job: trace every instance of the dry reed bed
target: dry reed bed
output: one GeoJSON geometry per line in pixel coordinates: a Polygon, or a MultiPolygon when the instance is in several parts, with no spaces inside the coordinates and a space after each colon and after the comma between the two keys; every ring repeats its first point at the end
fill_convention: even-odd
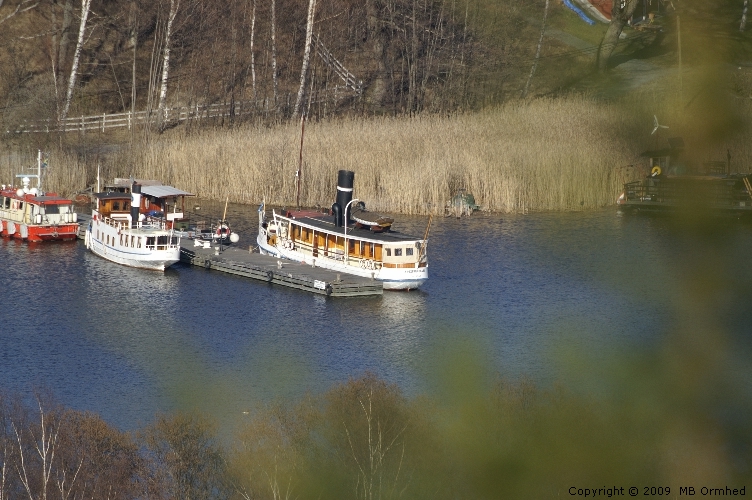
{"type": "MultiPolygon", "coordinates": [[[[302,206],[329,206],[334,201],[337,170],[346,168],[355,172],[355,197],[365,200],[370,209],[415,214],[443,212],[446,201],[460,188],[467,189],[486,210],[501,212],[564,210],[599,207],[613,203],[623,180],[614,174],[614,167],[633,162],[635,152],[622,132],[630,127],[625,116],[611,105],[575,98],[517,103],[472,114],[447,117],[427,116],[392,118],[352,118],[306,124],[303,179],[300,198],[302,206]]],[[[144,148],[135,164],[135,175],[170,183],[203,197],[252,204],[265,199],[269,204],[293,206],[296,198],[296,172],[299,159],[300,130],[299,123],[275,127],[209,131],[194,135],[176,133],[144,148]]]]}
{"type": "MultiPolygon", "coordinates": [[[[50,192],[55,192],[65,197],[70,197],[77,192],[85,188],[88,176],[87,163],[75,154],[54,149],[50,156],[50,168],[45,170],[43,176],[43,189],[50,192]]],[[[18,186],[22,183],[15,175],[24,173],[37,174],[37,157],[35,151],[34,154],[19,155],[14,162],[9,161],[0,168],[0,182],[18,186]]],[[[32,186],[36,185],[36,181],[32,181],[32,186]]]]}

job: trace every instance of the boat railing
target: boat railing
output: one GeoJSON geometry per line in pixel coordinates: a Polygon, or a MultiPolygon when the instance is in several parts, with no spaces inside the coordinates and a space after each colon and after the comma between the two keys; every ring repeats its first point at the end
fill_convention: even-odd
{"type": "Polygon", "coordinates": [[[729,178],[723,179],[699,179],[675,177],[671,178],[662,178],[648,179],[630,182],[624,185],[625,200],[630,203],[687,204],[696,204],[719,208],[750,207],[752,200],[740,179],[729,178]]]}
{"type": "MultiPolygon", "coordinates": [[[[108,217],[101,217],[102,222],[121,231],[131,229],[128,219],[120,218],[108,217]]],[[[142,229],[163,230],[165,229],[165,225],[160,219],[148,218],[143,221],[139,221],[135,228],[136,229],[142,229]]]]}
{"type": "Polygon", "coordinates": [[[147,244],[143,247],[149,250],[155,250],[157,251],[173,249],[177,248],[179,245],[179,238],[175,237],[171,237],[171,242],[164,244],[147,244]]]}
{"type": "Polygon", "coordinates": [[[377,270],[383,268],[383,263],[372,258],[360,256],[352,254],[346,254],[343,249],[335,248],[324,248],[318,247],[314,248],[312,244],[298,240],[285,240],[283,244],[287,242],[288,248],[295,246],[299,251],[303,250],[306,253],[310,253],[313,258],[325,258],[340,261],[348,265],[355,267],[360,267],[364,269],[377,270]]]}

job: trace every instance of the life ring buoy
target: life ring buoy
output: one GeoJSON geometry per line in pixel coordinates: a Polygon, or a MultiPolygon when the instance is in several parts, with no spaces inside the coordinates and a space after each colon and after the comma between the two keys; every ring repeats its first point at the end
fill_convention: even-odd
{"type": "Polygon", "coordinates": [[[272,282],[273,278],[273,273],[272,271],[268,271],[266,272],[267,282],[272,282]]]}
{"type": "Polygon", "coordinates": [[[207,259],[206,259],[204,263],[204,264],[205,269],[210,269],[211,267],[211,260],[207,259]]]}
{"type": "Polygon", "coordinates": [[[662,172],[662,170],[660,166],[657,165],[652,168],[651,173],[652,176],[660,176],[662,172]]]}
{"type": "Polygon", "coordinates": [[[217,227],[216,234],[218,238],[224,238],[229,236],[230,232],[229,226],[225,224],[222,224],[217,227]]]}

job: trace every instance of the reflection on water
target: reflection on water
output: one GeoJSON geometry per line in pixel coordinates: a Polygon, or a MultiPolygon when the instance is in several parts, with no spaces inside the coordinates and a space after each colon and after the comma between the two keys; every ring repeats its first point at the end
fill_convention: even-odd
{"type": "MultiPolygon", "coordinates": [[[[604,357],[628,344],[650,349],[676,324],[691,316],[697,293],[687,286],[689,276],[700,276],[710,304],[723,314],[723,328],[741,337],[751,323],[752,265],[747,257],[752,239],[751,227],[735,224],[699,236],[662,218],[617,217],[612,209],[591,213],[493,216],[478,214],[466,219],[436,219],[432,223],[429,247],[430,279],[420,292],[386,292],[382,297],[332,299],[180,264],[162,274],[112,264],[84,250],[83,243],[32,245],[0,240],[0,387],[25,391],[31,383],[49,386],[66,405],[95,411],[125,429],[150,420],[156,411],[196,407],[229,421],[259,401],[322,390],[334,383],[369,370],[412,391],[422,390],[421,364],[442,346],[447,334],[482,338],[499,372],[508,376],[528,375],[545,382],[558,376],[549,356],[567,343],[604,357]]],[[[240,247],[253,245],[257,207],[229,206],[228,218],[241,236],[240,247]]],[[[423,235],[427,220],[423,217],[397,217],[397,230],[423,235]]],[[[224,204],[200,202],[202,213],[221,214],[224,204]]]]}

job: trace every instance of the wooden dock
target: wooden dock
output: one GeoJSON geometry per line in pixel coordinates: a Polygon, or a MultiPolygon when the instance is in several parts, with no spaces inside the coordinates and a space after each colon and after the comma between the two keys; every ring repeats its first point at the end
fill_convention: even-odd
{"type": "Polygon", "coordinates": [[[181,240],[181,262],[203,267],[209,269],[250,278],[261,281],[334,297],[344,297],[378,295],[383,294],[383,284],[379,281],[324,269],[256,253],[236,247],[224,247],[221,252],[214,246],[207,248],[194,245],[194,240],[181,240]]]}
{"type": "Polygon", "coordinates": [[[78,239],[85,240],[85,233],[89,223],[92,218],[91,212],[85,214],[81,213],[77,213],[77,220],[79,227],[77,235],[78,239]]]}

